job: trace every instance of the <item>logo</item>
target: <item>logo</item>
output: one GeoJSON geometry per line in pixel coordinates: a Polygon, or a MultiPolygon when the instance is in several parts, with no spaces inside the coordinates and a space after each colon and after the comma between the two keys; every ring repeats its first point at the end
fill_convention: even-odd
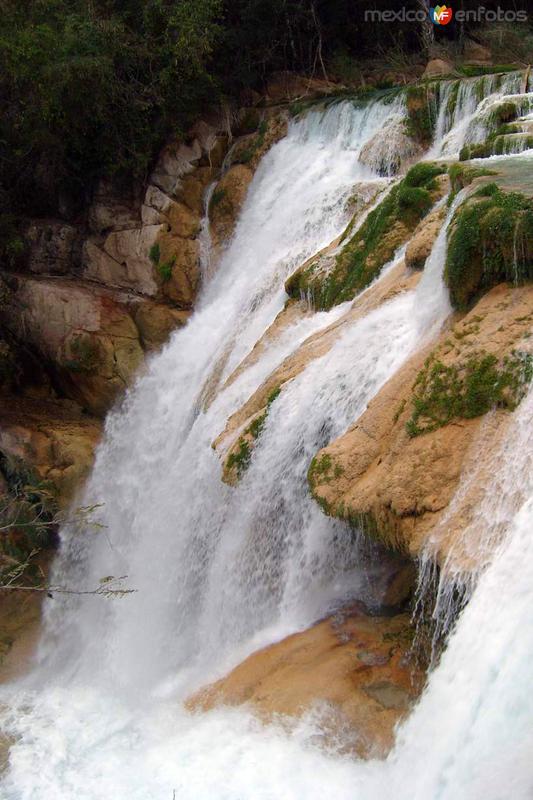
{"type": "Polygon", "coordinates": [[[447,25],[452,19],[453,13],[452,8],[445,5],[441,6],[435,6],[434,8],[430,8],[429,15],[432,22],[437,25],[447,25]]]}

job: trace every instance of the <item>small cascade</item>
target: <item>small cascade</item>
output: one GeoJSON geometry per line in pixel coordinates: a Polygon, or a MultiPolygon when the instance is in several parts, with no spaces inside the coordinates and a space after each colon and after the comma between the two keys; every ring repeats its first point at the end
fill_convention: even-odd
{"type": "MultiPolygon", "coordinates": [[[[510,95],[514,96],[520,92],[523,77],[521,72],[512,72],[505,75],[491,75],[466,80],[448,81],[441,81],[438,86],[438,113],[435,127],[434,142],[428,156],[432,158],[457,157],[462,147],[466,144],[478,143],[483,141],[491,131],[489,118],[491,108],[504,100],[510,95]]],[[[518,97],[523,100],[524,94],[518,97]]]]}
{"type": "Polygon", "coordinates": [[[214,267],[212,261],[212,246],[210,228],[209,210],[212,198],[217,182],[213,181],[208,187],[205,193],[204,198],[203,214],[201,222],[200,232],[198,237],[200,248],[200,272],[203,285],[213,277],[214,267]]]}

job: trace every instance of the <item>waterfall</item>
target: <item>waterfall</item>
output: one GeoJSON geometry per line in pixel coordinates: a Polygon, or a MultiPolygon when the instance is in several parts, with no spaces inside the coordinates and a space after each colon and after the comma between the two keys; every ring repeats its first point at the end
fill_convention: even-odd
{"type": "Polygon", "coordinates": [[[444,158],[457,157],[463,145],[482,142],[490,131],[486,112],[490,111],[490,107],[505,99],[509,95],[514,95],[520,91],[522,76],[521,72],[512,72],[506,75],[488,75],[484,77],[453,81],[442,81],[438,86],[438,111],[433,144],[428,154],[427,158],[444,158]]]}
{"type": "MultiPolygon", "coordinates": [[[[400,293],[345,328],[327,355],[317,358],[283,387],[271,406],[250,465],[236,488],[222,484],[220,458],[211,446],[229,418],[284,359],[313,334],[338,320],[350,304],[303,317],[234,380],[224,383],[285,305],[284,279],[308,257],[332,241],[345,227],[354,182],[383,180],[357,159],[363,146],[382,129],[392,110],[378,101],[361,109],[344,102],[292,122],[287,137],[270,149],[255,174],[232,241],[212,273],[204,251],[207,281],[195,315],[148,364],[122,405],[107,418],[105,436],[81,503],[98,505],[98,530],[64,529],[61,552],[54,567],[54,583],[91,588],[106,575],[124,576],[136,593],[116,601],[74,597],[50,600],[45,607],[45,630],[34,672],[22,682],[1,688],[0,729],[15,739],[1,789],[6,800],[156,800],[316,799],[331,795],[343,800],[383,800],[392,794],[401,800],[526,799],[530,790],[527,763],[533,707],[526,687],[533,632],[529,617],[533,562],[529,532],[533,518],[531,487],[524,485],[523,498],[510,497],[515,450],[502,453],[502,491],[509,496],[509,533],[496,560],[487,568],[417,709],[402,729],[395,749],[386,761],[360,762],[316,747],[318,724],[310,713],[288,731],[282,723],[265,727],[245,709],[222,708],[202,715],[185,712],[181,701],[195,688],[220,675],[258,647],[308,625],[346,600],[358,597],[372,604],[372,580],[360,568],[361,544],[348,526],[325,516],[310,498],[305,475],[316,451],[348,428],[397,368],[438,331],[451,311],[442,276],[452,204],[417,288],[400,293]]],[[[524,455],[532,421],[533,401],[529,396],[516,416],[516,449],[524,455]]],[[[208,247],[208,228],[204,221],[204,247],[208,247]]]]}

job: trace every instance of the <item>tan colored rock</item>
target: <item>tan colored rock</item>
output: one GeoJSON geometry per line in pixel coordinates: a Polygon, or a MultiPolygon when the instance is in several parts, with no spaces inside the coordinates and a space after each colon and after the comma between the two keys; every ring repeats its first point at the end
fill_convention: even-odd
{"type": "Polygon", "coordinates": [[[411,269],[423,269],[426,261],[430,254],[436,239],[441,229],[446,213],[444,208],[436,208],[428,216],[424,217],[415,230],[407,246],[406,250],[405,259],[407,267],[411,269]]]}
{"type": "Polygon", "coordinates": [[[340,734],[346,749],[364,757],[384,757],[392,745],[395,725],[407,714],[423,685],[423,673],[410,662],[409,651],[412,639],[409,616],[404,614],[391,617],[367,616],[361,605],[346,609],[304,631],[254,653],[224,678],[196,694],[188,702],[188,708],[206,710],[218,705],[238,706],[246,703],[265,721],[290,717],[297,718],[312,710],[322,712],[323,728],[334,738],[340,734]]]}
{"type": "Polygon", "coordinates": [[[150,185],[146,192],[143,207],[143,221],[145,225],[169,223],[173,235],[185,238],[191,238],[197,235],[200,223],[200,217],[191,211],[184,203],[177,202],[171,198],[154,185],[150,185]],[[156,220],[154,224],[151,220],[156,220]]]}
{"type": "MultiPolygon", "coordinates": [[[[155,295],[157,288],[153,266],[150,256],[151,249],[166,230],[167,226],[162,224],[144,226],[139,228],[113,232],[107,237],[103,245],[104,252],[116,262],[123,267],[123,283],[115,285],[133,289],[147,295],[155,295]]],[[[93,277],[88,273],[86,277],[93,277]]]]}
{"type": "MultiPolygon", "coordinates": [[[[151,297],[155,296],[158,292],[159,287],[149,255],[149,249],[144,255],[136,250],[135,246],[140,246],[140,228],[133,231],[125,231],[133,249],[132,253],[120,255],[116,246],[116,240],[112,240],[111,248],[117,258],[113,257],[100,246],[96,241],[89,239],[84,243],[83,254],[83,277],[95,281],[109,287],[131,289],[151,297]]],[[[156,242],[153,232],[162,229],[159,225],[146,227],[151,232],[149,237],[150,247],[156,242]]],[[[143,246],[148,246],[148,241],[144,240],[143,246]]],[[[125,242],[121,240],[121,246],[125,247],[125,242]]]]}
{"type": "Polygon", "coordinates": [[[143,354],[137,329],[125,306],[117,301],[110,292],[93,286],[63,279],[42,279],[17,276],[8,302],[0,311],[1,320],[13,333],[17,339],[39,352],[55,371],[57,380],[66,394],[97,415],[104,414],[131,380],[143,361],[143,354]]]}
{"type": "Polygon", "coordinates": [[[422,78],[430,78],[441,77],[453,74],[455,70],[454,66],[449,60],[438,58],[436,58],[429,61],[425,69],[422,78]]]}
{"type": "Polygon", "coordinates": [[[140,335],[143,347],[150,350],[157,348],[164,344],[175,329],[184,326],[190,317],[190,312],[175,309],[165,305],[146,300],[139,303],[132,307],[131,313],[140,335]]]}
{"type": "Polygon", "coordinates": [[[232,236],[238,215],[244,201],[253,176],[252,169],[242,164],[237,164],[229,169],[218,183],[212,197],[210,210],[211,232],[215,246],[227,240],[232,236]]]}
{"type": "Polygon", "coordinates": [[[452,330],[444,331],[437,344],[417,354],[391,378],[348,432],[322,450],[316,458],[328,457],[328,474],[312,476],[313,494],[332,514],[358,521],[371,533],[389,546],[417,557],[429,543],[437,559],[449,569],[468,571],[477,565],[479,528],[473,525],[473,511],[477,506],[491,471],[495,471],[500,447],[511,418],[509,411],[498,409],[483,417],[452,420],[448,425],[412,438],[407,433],[406,424],[412,413],[413,384],[430,352],[446,365],[460,364],[476,353],[492,354],[501,359],[515,349],[531,352],[530,335],[533,322],[533,287],[513,288],[502,285],[489,292],[452,330]]]}
{"type": "Polygon", "coordinates": [[[51,481],[57,491],[60,505],[66,507],[88,475],[92,466],[95,448],[100,438],[102,430],[100,421],[82,414],[75,404],[64,401],[37,401],[24,398],[0,397],[0,453],[20,459],[40,476],[42,480],[51,481]]]}
{"type": "Polygon", "coordinates": [[[183,239],[179,237],[175,237],[170,233],[163,233],[158,240],[160,248],[160,264],[171,264],[171,276],[168,280],[160,278],[161,291],[164,296],[182,309],[190,309],[196,297],[200,283],[200,246],[197,239],[183,239]]]}

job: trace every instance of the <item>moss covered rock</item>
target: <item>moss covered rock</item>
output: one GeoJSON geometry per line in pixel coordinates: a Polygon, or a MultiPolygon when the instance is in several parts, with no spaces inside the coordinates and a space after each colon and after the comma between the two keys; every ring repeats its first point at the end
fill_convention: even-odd
{"type": "Polygon", "coordinates": [[[447,181],[438,178],[447,171],[445,166],[431,163],[420,163],[413,167],[401,182],[395,185],[379,205],[370,213],[365,221],[337,255],[333,270],[323,279],[317,264],[311,263],[307,269],[299,273],[296,284],[288,287],[291,292],[311,292],[316,308],[327,309],[354,297],[378,276],[383,266],[392,259],[398,247],[405,243],[420,221],[430,210],[432,206],[446,191],[447,181]]]}
{"type": "Polygon", "coordinates": [[[502,281],[506,281],[517,284],[533,278],[533,200],[517,193],[504,192],[493,182],[477,190],[457,211],[450,230],[448,252],[445,270],[445,280],[448,286],[452,303],[458,309],[465,309],[481,294],[502,281]]]}

